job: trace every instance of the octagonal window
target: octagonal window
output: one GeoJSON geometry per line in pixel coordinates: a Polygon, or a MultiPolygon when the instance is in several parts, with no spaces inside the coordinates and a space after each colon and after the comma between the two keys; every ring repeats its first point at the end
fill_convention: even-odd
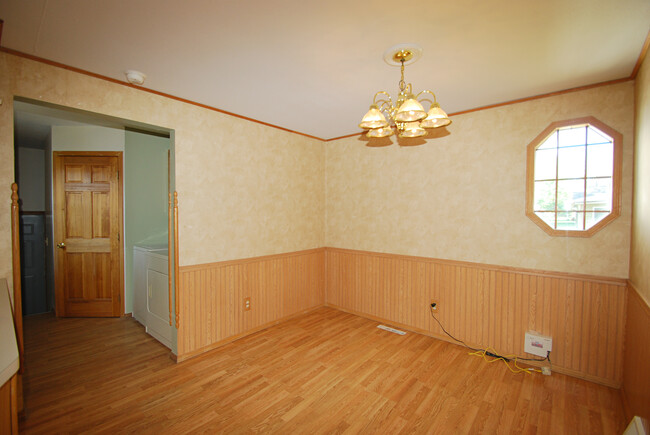
{"type": "Polygon", "coordinates": [[[526,215],[545,231],[552,235],[587,237],[593,234],[620,215],[621,161],[622,135],[593,117],[587,117],[553,123],[528,145],[526,215]]]}

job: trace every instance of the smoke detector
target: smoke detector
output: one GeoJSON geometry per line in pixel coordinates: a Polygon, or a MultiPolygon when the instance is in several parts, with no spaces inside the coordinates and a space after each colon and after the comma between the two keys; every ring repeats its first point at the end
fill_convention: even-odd
{"type": "Polygon", "coordinates": [[[141,72],[133,70],[128,70],[124,72],[127,81],[131,84],[140,86],[143,85],[146,78],[145,74],[141,72]]]}

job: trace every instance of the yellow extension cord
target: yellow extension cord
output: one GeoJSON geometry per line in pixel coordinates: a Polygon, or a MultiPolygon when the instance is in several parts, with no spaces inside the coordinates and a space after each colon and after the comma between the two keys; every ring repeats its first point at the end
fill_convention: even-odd
{"type": "MultiPolygon", "coordinates": [[[[493,359],[489,359],[488,352],[495,355],[499,355],[494,348],[489,347],[481,351],[482,350],[478,350],[469,353],[469,355],[481,357],[488,363],[491,363],[499,360],[503,361],[511,372],[516,373],[524,373],[531,374],[534,372],[543,373],[542,369],[532,368],[523,368],[517,365],[518,356],[514,355],[510,355],[495,357],[493,359]],[[506,359],[513,361],[514,370],[510,365],[506,359]]],[[[447,332],[444,327],[436,317],[434,313],[435,308],[431,305],[431,316],[439,325],[443,331],[451,338],[469,348],[469,346],[462,341],[457,339],[447,332]]],[[[550,365],[550,358],[549,363],[550,365]]]]}
{"type": "Polygon", "coordinates": [[[514,355],[508,355],[491,359],[489,359],[489,356],[485,353],[489,352],[493,354],[498,355],[498,353],[492,348],[487,348],[482,351],[470,352],[469,355],[481,357],[488,363],[492,363],[499,360],[503,361],[510,371],[514,373],[522,373],[532,374],[532,372],[537,372],[542,373],[542,369],[530,368],[523,368],[517,365],[517,360],[518,358],[514,355]],[[512,361],[515,368],[512,368],[508,362],[503,358],[506,358],[512,361]]]}

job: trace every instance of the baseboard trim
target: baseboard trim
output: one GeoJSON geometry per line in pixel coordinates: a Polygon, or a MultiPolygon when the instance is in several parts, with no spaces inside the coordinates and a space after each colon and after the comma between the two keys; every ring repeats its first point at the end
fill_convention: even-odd
{"type": "MultiPolygon", "coordinates": [[[[360,312],[343,308],[326,302],[325,306],[344,312],[362,317],[381,323],[401,329],[427,336],[460,346],[457,342],[444,335],[435,334],[425,330],[408,325],[375,316],[360,312]]],[[[553,365],[552,371],[558,373],[581,379],[609,387],[618,389],[621,388],[621,383],[606,379],[585,374],[569,369],[553,365]]],[[[536,367],[540,367],[544,365],[540,362],[530,361],[521,361],[520,364],[536,367]]],[[[484,348],[481,345],[470,342],[465,343],[469,346],[479,348],[484,348]]],[[[502,349],[497,349],[497,351],[506,353],[509,351],[502,349]]]]}
{"type": "MultiPolygon", "coordinates": [[[[325,303],[325,304],[314,307],[276,320],[201,348],[181,355],[175,355],[170,352],[170,358],[177,363],[180,363],[219,348],[225,345],[273,326],[289,320],[309,313],[323,307],[327,307],[378,322],[397,327],[404,330],[423,335],[457,345],[459,344],[446,336],[437,334],[408,325],[364,313],[346,309],[333,304],[325,303]]],[[[554,372],[570,376],[613,388],[620,389],[623,400],[624,409],[627,417],[630,412],[628,403],[620,383],[598,377],[588,375],[569,369],[553,365],[552,369],[554,372]]],[[[542,362],[527,361],[520,364],[536,367],[542,367],[542,362]]],[[[474,347],[482,347],[478,344],[469,342],[468,345],[474,347]]]]}
{"type": "MultiPolygon", "coordinates": [[[[439,331],[433,332],[413,326],[396,322],[383,318],[345,308],[327,301],[329,281],[327,275],[329,257],[327,253],[342,253],[357,256],[367,256],[447,265],[460,266],[479,273],[496,271],[514,274],[517,280],[521,277],[534,276],[545,278],[569,279],[608,285],[617,294],[616,299],[623,304],[628,294],[628,280],[611,277],[527,269],[505,266],[421,257],[326,247],[286,253],[194,265],[182,266],[181,272],[211,272],[224,267],[241,265],[316,254],[325,254],[324,262],[325,274],[324,284],[325,298],[319,301],[310,301],[318,304],[311,307],[307,306],[302,310],[243,331],[233,335],[211,343],[207,343],[202,347],[189,348],[186,352],[182,352],[179,338],[179,354],[173,359],[178,363],[219,347],[323,306],[327,306],[345,312],[398,327],[402,329],[432,337],[437,339],[456,344],[453,340],[444,335],[439,331]]],[[[565,364],[572,368],[562,367],[565,361],[560,358],[558,364],[554,363],[552,367],[553,371],[614,388],[621,388],[622,379],[615,379],[609,375],[601,377],[603,373],[593,371],[586,373],[577,370],[577,366],[565,364]]],[[[501,341],[487,340],[485,345],[495,345],[498,352],[509,353],[519,352],[521,357],[528,356],[521,353],[519,349],[501,341]]],[[[484,347],[477,344],[464,340],[473,347],[484,347]]],[[[361,306],[350,308],[365,309],[361,306]]],[[[621,360],[623,353],[621,349],[620,356],[621,360]]],[[[535,366],[533,361],[530,365],[535,366]]]]}
{"type": "Polygon", "coordinates": [[[288,316],[283,317],[238,334],[231,336],[227,338],[187,353],[173,356],[172,352],[169,357],[177,363],[179,363],[216,349],[230,343],[268,328],[289,320],[309,313],[323,307],[325,305],[318,305],[318,306],[307,309],[288,316]]]}

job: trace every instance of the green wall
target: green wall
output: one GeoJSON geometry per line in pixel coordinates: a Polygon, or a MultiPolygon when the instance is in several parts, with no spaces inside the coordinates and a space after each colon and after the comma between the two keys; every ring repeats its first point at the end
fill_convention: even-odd
{"type": "Polygon", "coordinates": [[[168,173],[168,151],[170,147],[170,139],[163,137],[127,130],[125,138],[125,175],[124,179],[125,207],[125,313],[133,312],[133,276],[132,272],[133,258],[133,246],[140,244],[157,244],[167,245],[168,173]]]}

